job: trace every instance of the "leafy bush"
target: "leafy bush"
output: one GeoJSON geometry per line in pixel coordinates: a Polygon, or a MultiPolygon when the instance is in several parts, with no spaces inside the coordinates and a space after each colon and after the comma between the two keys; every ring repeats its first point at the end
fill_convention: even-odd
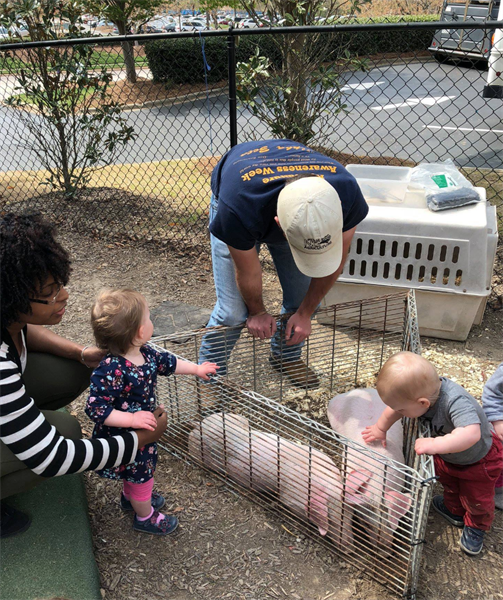
{"type": "MultiPolygon", "coordinates": [[[[169,39],[147,42],[145,46],[146,56],[155,82],[160,82],[178,84],[193,84],[205,82],[205,74],[202,47],[203,40],[206,60],[211,69],[207,72],[208,82],[217,82],[228,78],[227,42],[225,37],[196,38],[187,38],[169,39]]],[[[266,35],[244,36],[238,38],[236,46],[236,58],[237,62],[248,60],[259,49],[261,54],[267,56],[276,67],[281,66],[281,55],[271,36],[266,35]]]]}
{"type": "MultiPolygon", "coordinates": [[[[433,38],[434,30],[406,29],[399,30],[375,31],[347,32],[340,34],[347,37],[349,44],[348,49],[353,55],[366,56],[388,53],[400,53],[417,52],[427,50],[433,38]]],[[[438,16],[432,15],[423,15],[421,16],[392,16],[375,18],[370,21],[368,18],[359,18],[355,22],[364,24],[369,22],[376,23],[402,23],[433,22],[438,20],[438,16]]]]}

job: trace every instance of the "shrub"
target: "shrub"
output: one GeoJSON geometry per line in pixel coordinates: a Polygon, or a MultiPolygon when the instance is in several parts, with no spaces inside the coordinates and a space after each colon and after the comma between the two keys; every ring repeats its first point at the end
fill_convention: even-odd
{"type": "MultiPolygon", "coordinates": [[[[228,78],[227,40],[223,37],[203,37],[169,39],[147,42],[145,46],[145,52],[155,82],[159,82],[178,84],[193,84],[205,82],[205,75],[202,48],[202,40],[204,40],[204,50],[207,63],[211,68],[207,73],[208,82],[216,82],[228,78]]],[[[255,52],[258,47],[261,54],[268,56],[272,63],[278,68],[281,64],[281,55],[271,36],[267,35],[242,36],[237,39],[236,48],[236,58],[237,62],[248,60],[255,52]]]]}

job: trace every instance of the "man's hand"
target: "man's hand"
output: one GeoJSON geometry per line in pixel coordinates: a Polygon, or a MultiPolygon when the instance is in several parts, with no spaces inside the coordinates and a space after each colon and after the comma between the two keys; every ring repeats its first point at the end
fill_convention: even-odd
{"type": "Polygon", "coordinates": [[[261,340],[271,338],[276,332],[277,328],[276,321],[272,316],[267,313],[253,315],[248,317],[246,324],[249,333],[254,337],[261,339],[261,340]]]}
{"type": "Polygon", "coordinates": [[[492,424],[499,439],[503,441],[503,420],[498,420],[500,421],[493,421],[492,424]]]}
{"type": "Polygon", "coordinates": [[[285,331],[286,346],[296,345],[305,340],[311,334],[311,320],[310,316],[304,316],[296,312],[290,318],[287,323],[285,331]]]}
{"type": "Polygon", "coordinates": [[[145,429],[151,431],[155,431],[157,424],[157,420],[153,413],[146,411],[140,411],[133,413],[133,415],[131,427],[134,429],[145,429]]]}
{"type": "Polygon", "coordinates": [[[381,441],[383,447],[386,447],[386,432],[382,430],[375,423],[374,425],[368,426],[361,432],[365,443],[370,444],[376,441],[381,441]]]}
{"type": "Polygon", "coordinates": [[[215,363],[205,362],[197,366],[196,371],[196,375],[201,378],[207,381],[210,379],[208,375],[214,375],[220,367],[215,363]]]}
{"type": "Polygon", "coordinates": [[[435,447],[435,440],[431,438],[418,438],[415,443],[415,451],[417,455],[424,455],[422,454],[434,455],[438,453],[435,447]]]}

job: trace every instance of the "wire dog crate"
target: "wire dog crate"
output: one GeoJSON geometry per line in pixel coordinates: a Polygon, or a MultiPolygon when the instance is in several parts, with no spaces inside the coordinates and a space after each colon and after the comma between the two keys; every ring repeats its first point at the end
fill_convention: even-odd
{"type": "MultiPolygon", "coordinates": [[[[420,353],[414,294],[409,291],[375,299],[332,306],[321,310],[324,325],[314,320],[312,334],[304,346],[302,360],[318,375],[319,388],[293,388],[284,372],[273,369],[269,363],[270,343],[255,339],[236,328],[219,328],[211,331],[220,334],[223,346],[230,340],[235,343],[225,378],[219,376],[210,384],[186,376],[159,378],[157,394],[168,412],[168,428],[161,444],[168,451],[214,472],[233,489],[250,498],[285,521],[344,557],[345,562],[359,568],[397,594],[406,597],[415,597],[434,471],[432,458],[414,454],[414,439],[429,432],[419,429],[416,421],[404,420],[404,464],[387,458],[370,447],[346,438],[327,427],[326,406],[333,395],[358,387],[371,387],[382,364],[394,353],[403,349],[420,353]],[[370,481],[352,468],[355,456],[374,474],[370,481]],[[389,493],[407,499],[394,504],[387,501],[389,493]]],[[[197,361],[199,348],[208,329],[155,339],[154,344],[188,360],[197,361]]]]}

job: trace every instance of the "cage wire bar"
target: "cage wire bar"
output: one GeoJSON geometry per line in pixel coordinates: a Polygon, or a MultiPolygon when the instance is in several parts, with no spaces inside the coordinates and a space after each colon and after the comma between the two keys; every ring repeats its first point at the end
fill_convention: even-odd
{"type": "MultiPolygon", "coordinates": [[[[341,555],[347,563],[359,569],[398,595],[411,598],[415,596],[434,474],[432,457],[414,455],[414,438],[429,434],[414,421],[404,419],[404,463],[388,459],[371,448],[340,435],[327,426],[326,407],[331,396],[358,387],[372,386],[379,369],[389,356],[402,349],[420,353],[414,295],[412,291],[374,299],[336,305],[320,310],[313,322],[313,332],[303,349],[303,359],[319,375],[319,389],[294,388],[282,371],[274,371],[267,360],[270,352],[268,341],[257,341],[241,328],[216,328],[224,347],[227,338],[234,340],[237,332],[241,334],[232,353],[227,375],[217,377],[210,384],[186,377],[159,378],[157,393],[168,414],[168,429],[160,445],[176,456],[213,472],[227,484],[229,489],[240,493],[277,515],[283,521],[341,555]],[[364,485],[359,478],[359,463],[375,475],[364,485]],[[400,500],[390,501],[387,493],[397,493],[400,500]],[[366,500],[361,495],[365,486],[366,500]]],[[[153,339],[154,347],[166,349],[185,359],[196,360],[206,329],[153,339]]]]}
{"type": "MultiPolygon", "coordinates": [[[[457,55],[455,64],[435,59],[428,50],[436,31],[455,38],[461,32],[488,40],[503,25],[498,21],[373,23],[370,17],[367,22],[346,20],[334,26],[283,27],[101,37],[0,44],[0,202],[4,210],[38,209],[58,224],[100,237],[181,244],[207,252],[207,218],[210,195],[209,176],[219,157],[233,145],[257,136],[264,139],[272,136],[268,129],[246,106],[236,105],[236,64],[250,59],[256,50],[277,63],[277,41],[293,40],[298,34],[331,64],[338,63],[341,48],[349,45],[350,55],[364,57],[367,67],[362,71],[347,65],[340,68],[338,88],[347,110],[323,112],[313,128],[318,135],[324,125],[332,133],[320,148],[344,164],[355,163],[413,166],[421,162],[439,162],[450,156],[473,185],[485,187],[488,201],[497,206],[500,232],[503,228],[502,153],[499,132],[501,100],[481,96],[488,77],[469,53],[457,55]],[[23,98],[18,74],[31,66],[30,52],[75,53],[76,61],[83,46],[93,50],[86,64],[89,74],[106,72],[110,77],[106,98],[117,102],[126,125],[134,130],[134,138],[118,151],[109,165],[105,156],[85,188],[69,203],[61,192],[48,185],[47,165],[57,165],[59,153],[53,115],[39,115],[36,103],[22,102],[15,106],[10,100],[23,98]],[[130,44],[134,53],[137,83],[128,82],[121,44],[130,44]],[[38,143],[51,146],[44,156],[36,151],[38,143]],[[206,60],[212,71],[206,71],[202,47],[204,40],[206,60]],[[34,138],[38,126],[41,132],[38,141],[34,138]]],[[[503,243],[499,243],[491,306],[499,307],[503,301],[503,243]]],[[[83,151],[79,121],[79,104],[63,125],[68,136],[76,135],[74,147],[83,151]]],[[[85,97],[92,111],[96,106],[89,88],[85,97]]]]}

